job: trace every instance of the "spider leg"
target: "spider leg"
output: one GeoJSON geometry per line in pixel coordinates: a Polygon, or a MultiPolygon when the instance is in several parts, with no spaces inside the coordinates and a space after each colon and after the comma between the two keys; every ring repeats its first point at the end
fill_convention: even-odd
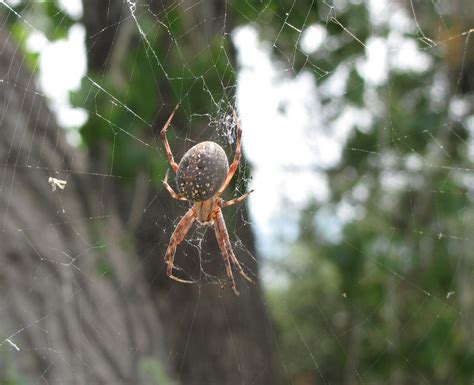
{"type": "Polygon", "coordinates": [[[219,195],[226,189],[237,169],[240,160],[241,154],[241,138],[242,132],[239,120],[236,113],[233,108],[233,116],[236,123],[237,128],[236,139],[236,147],[233,161],[230,167],[227,175],[223,183],[218,192],[219,195]]]}
{"type": "Polygon", "coordinates": [[[176,172],[178,168],[178,164],[174,161],[173,155],[170,148],[166,135],[166,131],[172,120],[176,112],[180,105],[179,103],[178,103],[172,112],[167,121],[163,127],[160,134],[162,140],[163,140],[167,157],[173,171],[176,172]]]}
{"type": "Polygon", "coordinates": [[[182,242],[186,234],[192,225],[196,218],[196,211],[192,207],[181,219],[174,231],[170,239],[169,243],[164,259],[167,266],[167,276],[172,279],[179,282],[184,283],[195,283],[195,281],[185,280],[177,277],[173,275],[174,259],[175,254],[177,246],[182,242]]]}
{"type": "Polygon", "coordinates": [[[177,200],[184,201],[188,201],[188,199],[187,199],[181,195],[176,193],[168,183],[167,179],[168,181],[169,170],[167,170],[163,184],[166,189],[172,197],[173,198],[177,200]]]}
{"type": "Polygon", "coordinates": [[[243,201],[247,196],[251,194],[254,190],[252,190],[248,192],[239,197],[222,203],[221,207],[231,206],[232,205],[237,204],[243,201]]]}
{"type": "Polygon", "coordinates": [[[231,283],[232,288],[235,294],[239,296],[239,291],[237,290],[231,267],[231,261],[235,265],[240,274],[251,283],[254,283],[252,279],[244,272],[233,251],[231,245],[222,212],[219,207],[215,212],[214,217],[214,225],[216,237],[223,257],[226,268],[227,275],[231,283]]]}

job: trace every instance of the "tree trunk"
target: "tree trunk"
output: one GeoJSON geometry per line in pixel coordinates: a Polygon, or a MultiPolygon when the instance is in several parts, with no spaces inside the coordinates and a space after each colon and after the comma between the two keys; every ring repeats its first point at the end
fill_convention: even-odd
{"type": "MultiPolygon", "coordinates": [[[[229,286],[216,285],[217,279],[226,283],[224,264],[212,228],[206,230],[201,242],[191,244],[184,241],[177,249],[175,261],[182,271],[199,279],[199,283],[194,285],[181,284],[166,278],[163,258],[171,235],[179,219],[189,207],[173,200],[162,187],[149,186],[150,190],[146,202],[146,210],[135,231],[137,251],[146,272],[146,278],[164,323],[168,356],[167,362],[174,370],[175,377],[184,385],[253,383],[274,385],[278,383],[274,359],[274,338],[260,287],[249,285],[236,273],[237,284],[241,292],[240,298],[235,296],[229,286]]],[[[193,33],[185,35],[190,40],[181,46],[182,54],[193,58],[197,50],[206,49],[217,35],[231,30],[229,10],[222,6],[222,2],[215,0],[196,5],[193,1],[185,1],[179,4],[182,20],[193,33]]],[[[247,214],[245,209],[226,208],[224,213],[235,252],[237,257],[258,282],[258,267],[252,231],[246,220],[247,214]],[[236,247],[235,240],[240,240],[244,246],[236,247]]],[[[115,66],[121,66],[116,51],[126,54],[128,50],[122,46],[131,43],[129,21],[121,21],[115,36],[108,35],[100,36],[102,45],[106,40],[112,48],[103,48],[115,60],[94,60],[103,64],[94,70],[113,76],[117,73],[115,66]],[[127,28],[128,33],[121,35],[121,28],[127,28]]],[[[179,110],[173,122],[173,129],[180,138],[189,136],[179,110]]],[[[94,31],[107,29],[110,23],[95,25],[85,20],[89,42],[99,37],[94,31]]],[[[172,110],[156,106],[160,112],[155,129],[156,136],[172,110]]],[[[154,1],[149,4],[152,14],[162,15],[170,4],[154,1]]],[[[164,77],[159,85],[161,95],[169,95],[169,108],[174,102],[168,81],[164,77]]],[[[179,144],[174,144],[173,150],[178,162],[186,149],[179,144]]],[[[126,221],[131,208],[121,204],[121,214],[126,221]]],[[[115,191],[113,196],[121,196],[120,202],[131,202],[130,196],[124,197],[122,192],[115,191]]],[[[172,42],[163,40],[159,50],[165,53],[172,42]]],[[[129,10],[127,6],[121,13],[123,18],[129,18],[129,10]]],[[[204,127],[193,127],[193,132],[203,133],[204,127]]],[[[188,234],[187,239],[191,239],[196,225],[188,234]]],[[[95,17],[99,24],[103,18],[95,17]]],[[[85,12],[84,17],[94,12],[85,12]]],[[[100,9],[100,1],[95,3],[100,9]]],[[[135,26],[136,36],[139,29],[135,26]]]]}
{"type": "Polygon", "coordinates": [[[0,383],[97,384],[125,383],[130,384],[153,383],[140,370],[144,358],[149,357],[166,362],[161,324],[156,306],[149,296],[141,267],[133,258],[133,242],[125,232],[113,207],[107,207],[97,188],[99,176],[83,173],[87,168],[83,154],[67,145],[63,131],[55,124],[44,97],[37,91],[33,77],[27,70],[17,47],[3,28],[0,32],[0,83],[1,125],[0,156],[1,160],[0,185],[0,383]],[[48,177],[67,180],[64,191],[58,188],[53,192],[48,177]]]}
{"type": "MultiPolygon", "coordinates": [[[[163,256],[173,229],[186,207],[173,201],[163,190],[150,192],[147,204],[154,200],[132,234],[123,226],[129,207],[115,204],[123,201],[124,193],[115,179],[99,172],[102,168],[93,152],[88,165],[85,155],[67,145],[64,134],[55,123],[44,98],[37,90],[32,76],[26,69],[17,47],[2,29],[0,33],[1,56],[0,61],[1,145],[0,210],[0,262],[0,382],[13,381],[30,383],[43,382],[50,384],[170,384],[163,373],[167,373],[183,384],[277,384],[277,377],[273,357],[274,338],[259,285],[248,285],[235,273],[241,296],[237,298],[230,288],[212,284],[205,274],[226,281],[223,261],[212,230],[208,230],[198,246],[183,242],[176,253],[176,263],[201,281],[191,286],[170,281],[164,274],[163,256]],[[65,190],[58,188],[53,192],[48,177],[66,180],[65,190]]],[[[224,213],[236,256],[258,282],[258,270],[254,241],[245,210],[228,208],[224,213]]],[[[106,23],[98,29],[92,20],[85,22],[90,43],[93,34],[112,24],[118,27],[114,34],[95,34],[102,38],[100,52],[108,53],[91,63],[107,77],[107,57],[114,57],[114,37],[126,23],[96,16],[95,23],[106,23]]],[[[204,40],[211,39],[217,28],[203,23],[201,32],[204,40]]],[[[207,2],[205,11],[222,11],[219,2],[207,2]]],[[[108,4],[109,9],[121,2],[105,0],[94,2],[108,4]]],[[[222,22],[222,16],[205,18],[210,22],[222,22]]],[[[85,9],[84,17],[95,14],[85,9]]]]}

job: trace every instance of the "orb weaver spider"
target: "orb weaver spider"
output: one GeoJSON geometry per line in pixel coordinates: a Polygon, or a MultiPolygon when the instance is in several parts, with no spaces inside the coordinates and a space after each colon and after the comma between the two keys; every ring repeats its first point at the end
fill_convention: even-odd
{"type": "Polygon", "coordinates": [[[182,279],[173,275],[174,259],[177,246],[181,243],[196,219],[202,225],[214,226],[215,235],[224,260],[227,275],[235,294],[239,295],[232,271],[231,263],[243,277],[250,282],[255,283],[244,271],[232,249],[221,208],[242,202],[253,190],[248,192],[237,198],[225,202],[220,196],[227,187],[236,171],[239,164],[241,153],[241,127],[236,113],[233,108],[233,118],[237,125],[236,142],[236,147],[233,161],[229,168],[227,157],[221,146],[211,141],[205,141],[197,144],[188,150],[177,165],[175,161],[166,136],[166,132],[180,104],[178,104],[169,117],[162,129],[160,136],[163,141],[167,158],[172,170],[176,173],[176,181],[179,194],[175,192],[168,183],[168,170],[163,181],[164,187],[174,199],[181,201],[190,201],[193,205],[181,219],[172,234],[164,258],[167,268],[167,276],[175,281],[183,283],[195,283],[195,281],[182,279]]]}

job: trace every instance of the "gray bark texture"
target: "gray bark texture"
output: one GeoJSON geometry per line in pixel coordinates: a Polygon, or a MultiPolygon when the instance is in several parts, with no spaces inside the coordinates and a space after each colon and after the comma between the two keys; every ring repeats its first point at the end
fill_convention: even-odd
{"type": "Polygon", "coordinates": [[[26,68],[22,54],[4,28],[0,33],[0,242],[0,383],[21,383],[75,384],[152,383],[140,370],[140,364],[146,356],[164,361],[165,349],[156,305],[145,289],[143,272],[134,257],[133,242],[124,230],[115,211],[101,195],[100,186],[109,179],[83,172],[88,168],[83,154],[67,145],[63,131],[56,125],[45,99],[37,90],[33,76],[26,68]],[[53,191],[47,181],[50,176],[68,181],[65,189],[53,191]]]}

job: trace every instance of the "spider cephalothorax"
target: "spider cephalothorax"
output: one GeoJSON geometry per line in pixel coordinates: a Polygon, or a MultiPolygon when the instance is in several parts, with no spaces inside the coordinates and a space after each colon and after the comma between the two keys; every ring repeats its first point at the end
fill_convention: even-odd
{"type": "Polygon", "coordinates": [[[167,265],[167,276],[179,282],[186,283],[194,283],[194,281],[184,280],[173,275],[173,264],[176,248],[182,241],[195,220],[206,225],[213,225],[220,250],[224,259],[227,274],[234,292],[239,295],[232,272],[231,263],[235,266],[241,275],[249,281],[253,282],[243,270],[232,249],[221,208],[238,203],[244,200],[252,191],[230,201],[223,201],[220,196],[231,180],[239,164],[241,151],[240,146],[241,132],[240,123],[234,110],[233,116],[237,126],[237,138],[234,159],[230,167],[224,150],[216,143],[209,141],[202,142],[194,146],[186,152],[179,164],[175,162],[166,137],[166,131],[179,105],[177,105],[161,131],[161,137],[164,143],[166,154],[172,169],[176,174],[176,180],[179,194],[175,192],[167,182],[168,172],[165,177],[164,186],[174,199],[185,201],[189,201],[194,204],[181,219],[172,235],[164,258],[167,265]]]}

